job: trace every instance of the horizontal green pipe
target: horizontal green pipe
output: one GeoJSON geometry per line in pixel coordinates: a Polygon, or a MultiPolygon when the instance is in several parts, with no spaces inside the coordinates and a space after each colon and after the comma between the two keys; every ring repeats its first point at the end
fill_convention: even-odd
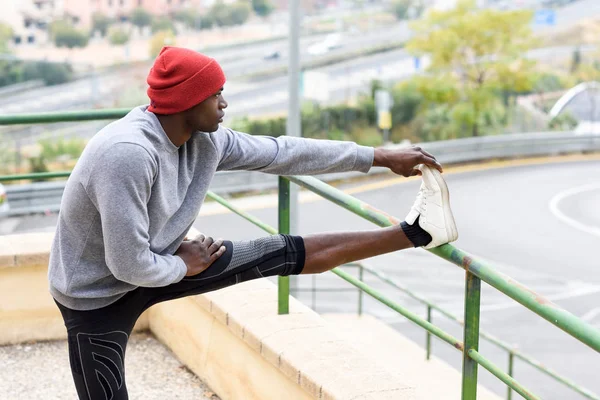
{"type": "MultiPolygon", "coordinates": [[[[509,277],[496,271],[479,260],[450,244],[446,244],[428,251],[471,272],[485,282],[502,292],[545,319],[595,350],[600,352],[600,331],[576,317],[530,289],[509,277]]],[[[382,227],[398,224],[398,220],[355,198],[312,177],[289,177],[290,180],[321,195],[325,198],[345,208],[382,227]]]]}
{"type": "Polygon", "coordinates": [[[241,216],[262,229],[271,234],[277,234],[278,230],[265,223],[261,221],[257,218],[246,212],[234,206],[230,203],[220,196],[211,191],[208,191],[207,196],[212,199],[216,201],[225,207],[237,214],[241,216]]]}
{"type": "Polygon", "coordinates": [[[471,272],[490,285],[569,334],[600,353],[600,331],[547,299],[506,275],[501,273],[465,252],[449,244],[429,250],[433,253],[471,272]]]}
{"type": "Polygon", "coordinates": [[[57,112],[34,113],[24,114],[0,115],[0,125],[38,124],[43,123],[49,123],[72,122],[96,120],[112,120],[121,118],[127,114],[132,109],[99,109],[97,110],[85,110],[79,111],[57,112]]]}
{"type": "Polygon", "coordinates": [[[61,172],[39,173],[22,174],[18,175],[0,175],[0,182],[5,181],[28,180],[38,180],[56,178],[62,178],[69,177],[71,173],[70,171],[65,171],[61,172]]]}
{"type": "MultiPolygon", "coordinates": [[[[446,245],[430,250],[435,254],[464,268],[467,266],[478,277],[578,339],[600,352],[600,332],[517,282],[506,276],[497,272],[451,245],[446,245]]],[[[397,219],[312,177],[287,177],[292,181],[315,192],[341,206],[380,226],[389,226],[399,223],[397,219]]],[[[544,372],[591,399],[599,399],[595,395],[553,372],[536,361],[514,350],[515,356],[544,372]]],[[[233,206],[224,199],[212,192],[208,192],[208,196],[232,211],[253,223],[269,233],[276,234],[276,230],[247,213],[233,206]]],[[[0,176],[0,181],[68,177],[71,172],[58,172],[0,176]]],[[[74,118],[89,117],[89,119],[98,119],[98,114],[102,114],[107,118],[118,118],[125,114],[128,110],[101,110],[87,113],[78,112],[68,113],[74,118]]],[[[437,311],[462,324],[460,319],[433,304],[428,302],[406,289],[402,288],[410,296],[430,306],[437,311]]],[[[509,348],[507,344],[487,334],[481,336],[502,347],[509,348]]],[[[0,116],[0,124],[10,119],[0,116]]],[[[46,115],[58,115],[67,113],[47,113],[46,115]]],[[[455,342],[442,339],[455,346],[455,342]]]]}
{"type": "MultiPolygon", "coordinates": [[[[462,351],[463,347],[461,342],[457,339],[443,331],[441,329],[400,306],[387,298],[361,281],[357,279],[338,268],[335,268],[331,271],[342,278],[365,292],[389,307],[403,315],[409,319],[459,350],[462,351]]],[[[276,234],[277,230],[249,214],[233,206],[223,198],[209,191],[207,195],[235,213],[247,219],[269,233],[276,234]]]]}
{"type": "Polygon", "coordinates": [[[385,227],[399,224],[400,220],[371,206],[367,203],[357,199],[313,177],[305,176],[286,176],[287,179],[318,194],[323,197],[372,222],[382,227],[385,227]]]}
{"type": "MultiPolygon", "coordinates": [[[[442,308],[437,305],[414,293],[385,274],[361,263],[356,264],[362,264],[363,269],[387,283],[403,292],[412,298],[438,312],[451,320],[459,324],[463,325],[464,321],[460,318],[442,308]]],[[[480,335],[487,340],[508,351],[513,351],[511,345],[489,334],[480,331],[480,335]]]]}
{"type": "Polygon", "coordinates": [[[582,387],[578,385],[573,381],[560,375],[555,371],[543,365],[538,361],[527,356],[515,350],[512,350],[513,355],[518,358],[561,383],[573,390],[577,392],[587,398],[593,400],[600,400],[600,397],[586,388],[582,387]]]}
{"type": "Polygon", "coordinates": [[[410,320],[433,334],[462,352],[463,350],[463,345],[460,341],[431,323],[390,300],[377,291],[358,279],[338,268],[331,269],[331,271],[353,285],[359,288],[366,293],[380,302],[401,314],[410,320]]]}
{"type": "MultiPolygon", "coordinates": [[[[560,375],[552,369],[541,364],[542,363],[526,355],[515,349],[509,344],[485,332],[480,332],[480,336],[485,339],[503,349],[511,353],[516,357],[554,379],[591,400],[600,400],[598,396],[586,388],[579,386],[573,381],[560,375]]],[[[430,302],[420,296],[415,294],[395,281],[384,273],[376,270],[369,266],[362,263],[351,263],[346,266],[356,266],[361,267],[368,272],[394,287],[405,293],[414,299],[430,307],[450,319],[462,325],[464,323],[463,320],[449,312],[430,302]]]]}
{"type": "Polygon", "coordinates": [[[476,351],[470,348],[467,353],[470,358],[486,369],[491,373],[526,399],[529,400],[540,400],[540,397],[533,394],[519,383],[513,378],[509,375],[503,371],[476,351]]]}

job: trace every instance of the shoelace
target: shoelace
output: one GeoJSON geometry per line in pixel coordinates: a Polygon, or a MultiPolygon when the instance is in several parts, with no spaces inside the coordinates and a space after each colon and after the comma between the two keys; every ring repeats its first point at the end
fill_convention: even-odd
{"type": "Polygon", "coordinates": [[[425,207],[427,203],[427,197],[433,195],[434,191],[430,189],[425,187],[421,187],[417,195],[416,202],[415,200],[414,207],[415,209],[420,212],[424,212],[425,211],[425,207]]]}

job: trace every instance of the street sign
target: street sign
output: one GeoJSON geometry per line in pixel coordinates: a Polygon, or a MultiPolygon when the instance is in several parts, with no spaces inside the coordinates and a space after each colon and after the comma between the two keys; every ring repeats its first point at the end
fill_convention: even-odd
{"type": "Polygon", "coordinates": [[[391,111],[379,111],[378,114],[378,124],[379,128],[383,130],[387,130],[391,129],[392,125],[391,111]]]}
{"type": "Polygon", "coordinates": [[[543,25],[554,26],[556,23],[556,12],[551,9],[540,9],[535,12],[534,17],[534,24],[539,25],[543,25]]]}

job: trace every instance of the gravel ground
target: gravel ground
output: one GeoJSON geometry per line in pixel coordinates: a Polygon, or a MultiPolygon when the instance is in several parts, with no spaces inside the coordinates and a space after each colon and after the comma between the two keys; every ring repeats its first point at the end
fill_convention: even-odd
{"type": "MultiPolygon", "coordinates": [[[[66,341],[55,341],[7,346],[0,346],[0,400],[8,400],[77,399],[69,367],[67,345],[66,341]]],[[[126,365],[127,383],[130,400],[143,399],[180,399],[184,400],[193,399],[219,400],[212,390],[179,362],[171,352],[151,335],[143,333],[133,335],[127,348],[126,365]]]]}

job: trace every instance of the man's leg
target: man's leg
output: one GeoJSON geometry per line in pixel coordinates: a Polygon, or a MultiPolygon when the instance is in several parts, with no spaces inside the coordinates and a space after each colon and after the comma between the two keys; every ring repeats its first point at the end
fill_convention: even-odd
{"type": "Polygon", "coordinates": [[[149,299],[148,306],[161,301],[207,292],[249,280],[269,276],[299,274],[312,274],[324,272],[343,264],[411,247],[433,247],[455,240],[458,235],[450,207],[448,189],[441,175],[435,170],[422,166],[423,180],[419,194],[405,221],[394,227],[365,231],[314,234],[305,236],[275,235],[251,241],[230,242],[225,240],[226,252],[205,271],[195,276],[185,277],[182,281],[164,288],[145,289],[149,299]]]}
{"type": "Polygon", "coordinates": [[[342,264],[414,246],[403,231],[401,226],[365,231],[314,234],[305,237],[286,235],[275,235],[249,241],[224,241],[227,251],[205,271],[195,276],[185,277],[182,281],[165,287],[153,288],[139,288],[147,299],[146,308],[163,301],[209,292],[250,280],[265,277],[320,273],[331,269],[342,264]]]}
{"type": "Polygon", "coordinates": [[[100,309],[87,311],[72,310],[57,303],[63,317],[67,329],[70,366],[79,400],[128,400],[128,395],[125,377],[125,353],[130,334],[141,312],[143,304],[139,290],[134,290],[109,306],[100,309]]]}
{"type": "Polygon", "coordinates": [[[302,274],[311,274],[324,272],[343,264],[395,251],[413,247],[413,243],[408,239],[401,226],[397,225],[392,227],[368,231],[341,233],[327,233],[304,236],[304,243],[306,254],[305,264],[302,274]]]}

